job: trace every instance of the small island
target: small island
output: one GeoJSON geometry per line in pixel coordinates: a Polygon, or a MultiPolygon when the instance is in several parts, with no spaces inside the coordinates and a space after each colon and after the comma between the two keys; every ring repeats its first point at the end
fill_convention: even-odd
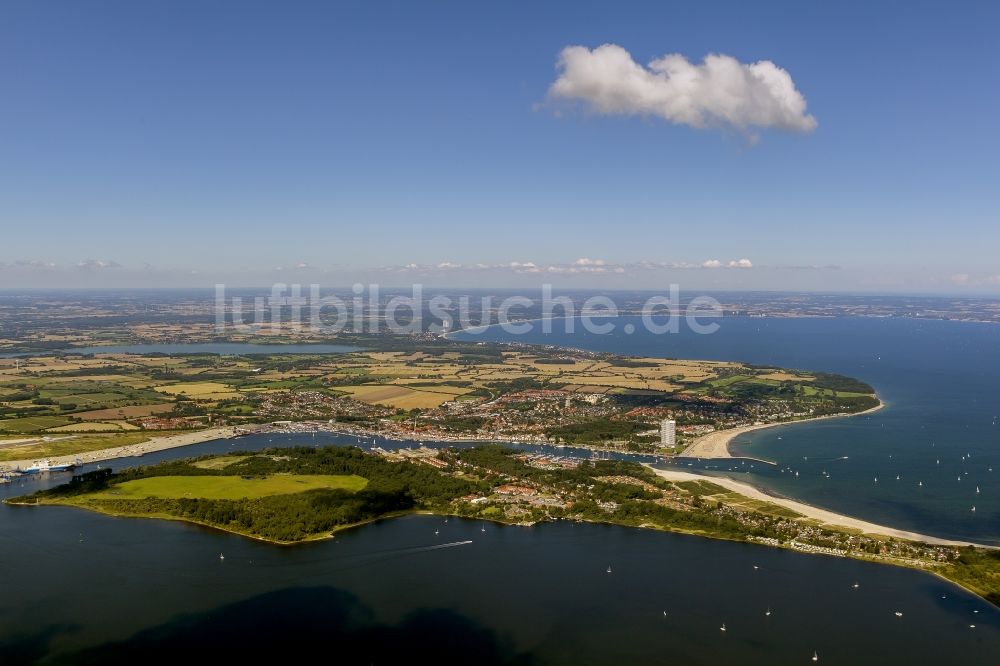
{"type": "Polygon", "coordinates": [[[469,448],[383,450],[367,453],[355,447],[299,447],[193,458],[122,471],[98,470],[75,476],[70,483],[8,502],[18,505],[65,505],[121,516],[179,520],[284,545],[331,537],[336,531],[415,511],[521,525],[553,520],[579,520],[669,531],[922,569],[944,577],[996,604],[1000,604],[1000,551],[913,534],[892,536],[897,531],[864,523],[864,529],[799,513],[784,502],[742,494],[724,479],[676,477],[634,462],[530,453],[494,444],[469,448]]]}

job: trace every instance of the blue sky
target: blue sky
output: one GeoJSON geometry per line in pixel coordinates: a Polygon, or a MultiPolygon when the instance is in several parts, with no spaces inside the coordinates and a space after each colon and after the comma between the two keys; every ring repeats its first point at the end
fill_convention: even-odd
{"type": "Polygon", "coordinates": [[[210,286],[215,281],[260,285],[279,279],[335,285],[363,281],[490,285],[539,284],[544,276],[567,286],[651,287],[675,280],[692,287],[846,290],[1000,292],[1000,168],[1000,75],[994,37],[1000,14],[995,3],[897,3],[269,2],[97,2],[7,2],[0,9],[0,286],[210,286]],[[698,65],[707,54],[726,54],[745,64],[768,59],[788,72],[819,125],[812,133],[721,125],[698,129],[649,114],[602,115],[585,102],[550,99],[559,55],[566,46],[597,47],[618,44],[640,65],[675,52],[698,65]],[[541,273],[508,268],[511,262],[539,267],[541,273]],[[753,268],[726,267],[747,258],[753,268]]]}

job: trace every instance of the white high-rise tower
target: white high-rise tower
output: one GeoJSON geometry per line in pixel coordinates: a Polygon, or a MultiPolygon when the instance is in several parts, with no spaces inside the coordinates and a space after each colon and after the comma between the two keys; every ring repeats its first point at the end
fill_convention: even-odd
{"type": "Polygon", "coordinates": [[[673,447],[676,442],[676,421],[672,419],[665,419],[661,421],[660,435],[661,439],[661,445],[664,447],[673,447]]]}

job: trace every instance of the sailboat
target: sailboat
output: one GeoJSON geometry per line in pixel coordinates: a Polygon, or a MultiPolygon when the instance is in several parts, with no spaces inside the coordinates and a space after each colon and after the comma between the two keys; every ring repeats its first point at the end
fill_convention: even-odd
{"type": "Polygon", "coordinates": [[[220,553],[219,557],[220,561],[224,561],[225,557],[224,558],[224,554],[220,553]]]}
{"type": "Polygon", "coordinates": [[[721,631],[724,632],[726,631],[726,627],[725,623],[723,623],[720,628],[721,631]]]}
{"type": "Polygon", "coordinates": [[[768,608],[765,613],[765,616],[768,617],[771,615],[771,610],[772,609],[768,608]]]}
{"type": "Polygon", "coordinates": [[[818,660],[818,655],[816,651],[814,651],[814,655],[812,656],[812,660],[813,662],[817,662],[818,660]]]}
{"type": "Polygon", "coordinates": [[[612,573],[612,567],[609,565],[607,568],[607,573],[610,574],[612,573]]]}

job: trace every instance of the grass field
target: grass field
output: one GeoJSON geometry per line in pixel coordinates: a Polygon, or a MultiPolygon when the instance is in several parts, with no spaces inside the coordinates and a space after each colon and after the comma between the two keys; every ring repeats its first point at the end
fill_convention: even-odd
{"type": "Polygon", "coordinates": [[[233,455],[229,456],[219,456],[191,463],[195,467],[203,469],[222,469],[227,466],[243,460],[250,456],[238,455],[233,455]]]}
{"type": "Polygon", "coordinates": [[[175,407],[174,403],[161,403],[158,404],[131,406],[88,411],[75,413],[74,417],[87,421],[99,421],[125,419],[142,417],[166,413],[172,411],[175,407]]]}
{"type": "Polygon", "coordinates": [[[712,386],[717,388],[727,386],[750,379],[751,379],[751,376],[738,374],[707,382],[712,386]]]}
{"type": "Polygon", "coordinates": [[[37,417],[27,417],[4,420],[0,420],[0,433],[6,432],[13,433],[33,433],[42,431],[46,429],[70,424],[72,421],[66,418],[53,416],[41,416],[37,417]]]}
{"type": "Polygon", "coordinates": [[[238,476],[167,476],[144,478],[115,485],[106,490],[85,496],[94,499],[138,499],[154,497],[168,499],[193,498],[212,499],[237,499],[296,493],[318,489],[341,489],[355,492],[364,488],[368,483],[367,479],[354,475],[300,475],[279,474],[261,478],[245,478],[238,476]]]}

